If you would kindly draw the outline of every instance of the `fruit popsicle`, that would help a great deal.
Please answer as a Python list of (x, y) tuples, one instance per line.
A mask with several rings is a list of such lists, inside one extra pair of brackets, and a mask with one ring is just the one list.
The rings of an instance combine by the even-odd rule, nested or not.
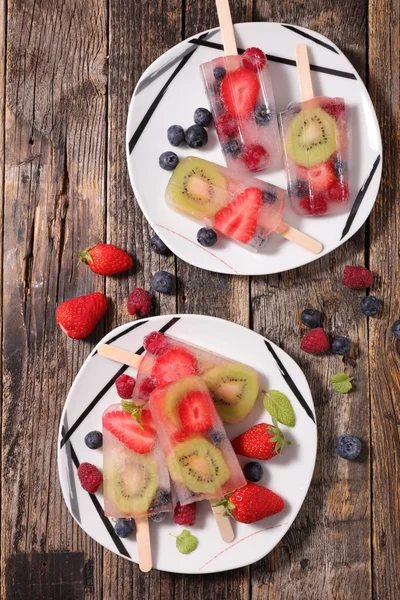
[(282, 147), (280, 139), (274, 96), (266, 57), (260, 49), (250, 48), (242, 55), (220, 57), (200, 66), (219, 141), (228, 167), (242, 172), (257, 171), (273, 168), (280, 165), (282, 157)]
[(284, 149), (284, 158), (288, 181), (288, 193), (293, 209), (299, 214), (307, 216), (315, 216), (341, 212), (348, 202), (349, 194), (347, 168), (347, 134), (345, 104), (343, 98), (314, 97), (311, 80), (306, 45), (301, 45), (296, 48), (296, 54), (302, 98), (302, 102), (293, 104), (285, 112), (281, 113), (280, 118)]
[(149, 404), (161, 446), (179, 501), (183, 505), (205, 499), (211, 500), (220, 498), (245, 485), (246, 481), (235, 453), (227, 436), (208, 389), (203, 379), (196, 375), (184, 377), (155, 389), (150, 396)]
[(207, 386), (220, 417), (224, 422), (235, 423), (244, 420), (252, 409), (258, 396), (260, 388), (260, 376), (256, 370), (246, 365), (230, 360), (198, 347), (176, 339), (160, 332), (153, 332), (144, 339), (144, 345), (147, 351), (142, 360), (139, 367), (133, 400), (139, 404), (148, 400), (153, 390), (186, 376), (197, 375), (201, 377)]
[(322, 251), (322, 244), (291, 226), (285, 223), (281, 219), (285, 203), (286, 191), (273, 185), (250, 176), (215, 164), (197, 157), (187, 157), (177, 165), (168, 183), (165, 196), (167, 204), (174, 210), (196, 221), (204, 223), (246, 248), (255, 252), (265, 247), (269, 233), (275, 232), (295, 243), (316, 254)]
[(168, 472), (157, 438), (151, 415), (149, 410), (142, 410), (142, 429), (130, 414), (121, 410), (120, 404), (113, 404), (103, 412), (103, 470), (104, 512), (106, 516), (115, 518), (126, 517), (136, 518), (172, 510), (170, 483)]

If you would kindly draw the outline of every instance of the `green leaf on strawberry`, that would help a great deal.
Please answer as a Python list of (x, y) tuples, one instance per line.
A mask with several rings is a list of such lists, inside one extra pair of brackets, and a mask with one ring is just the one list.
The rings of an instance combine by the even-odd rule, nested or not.
[(296, 421), (294, 412), (290, 400), (282, 393), (276, 390), (271, 390), (267, 392), (263, 392), (264, 395), (263, 402), (265, 408), (273, 418), (280, 423), (289, 427), (294, 427)]
[(142, 416), (142, 411), (145, 403), (140, 405), (136, 405), (131, 401), (126, 400), (122, 399), (121, 404), (123, 411), (131, 415), (132, 417), (137, 423), (143, 431)]
[(179, 552), (183, 554), (188, 554), (192, 552), (197, 548), (198, 544), (198, 539), (189, 532), (191, 531), (185, 529), (177, 536), (170, 534), (171, 536), (176, 538), (176, 546)]
[(354, 380), (354, 377), (350, 377), (347, 373), (339, 373), (334, 375), (330, 379), (331, 383), (336, 392), (344, 394), (348, 393), (353, 387), (351, 382)]

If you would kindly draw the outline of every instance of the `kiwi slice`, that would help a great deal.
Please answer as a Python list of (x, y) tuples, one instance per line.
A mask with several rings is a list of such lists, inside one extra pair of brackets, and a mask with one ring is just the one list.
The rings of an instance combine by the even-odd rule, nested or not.
[(143, 512), (147, 512), (156, 493), (158, 488), (158, 472), (157, 463), (147, 455), (136, 454), (130, 451), (121, 450), (112, 453), (112, 462), (104, 473), (104, 482), (105, 492), (123, 514), (130, 516), (134, 516)]
[(178, 406), (181, 400), (187, 396), (191, 391), (200, 391), (202, 385), (207, 395), (208, 395), (207, 390), (201, 378), (197, 376), (189, 376), (175, 382), (166, 388), (165, 395), (163, 400), (164, 412), (171, 421), (175, 428), (180, 428), (181, 424), (178, 412)]
[(217, 410), (221, 418), (224, 422), (233, 423), (239, 422), (248, 416), (253, 407), (259, 392), (259, 377), (256, 371), (251, 368), (239, 363), (234, 363), (215, 367), (205, 373), (203, 377), (214, 401)]
[(222, 454), (220, 450), (203, 437), (196, 436), (188, 439), (174, 446), (167, 458), (167, 463), (171, 478), (176, 482), (185, 486), (194, 493), (214, 494), (230, 477), (230, 472)]
[(188, 157), (179, 163), (169, 181), (166, 192), (166, 196), (170, 203), (179, 211), (197, 220), (201, 220), (205, 217), (212, 217), (226, 202), (227, 190), (226, 192), (227, 183), (225, 178), (216, 165), (202, 159), (195, 157)]
[(286, 150), (289, 157), (297, 164), (305, 167), (309, 167), (324, 162), (336, 151), (337, 145), (337, 137), (338, 133), (335, 121), (327, 112), (320, 108), (307, 108), (300, 111), (290, 122), (285, 137)]

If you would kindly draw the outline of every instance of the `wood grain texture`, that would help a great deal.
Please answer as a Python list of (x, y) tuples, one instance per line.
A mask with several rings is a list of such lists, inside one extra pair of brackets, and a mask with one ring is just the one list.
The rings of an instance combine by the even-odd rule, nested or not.
[[(251, 287), (253, 328), (268, 337), (289, 353), (302, 368), (310, 384), (316, 409), (319, 436), (317, 462), (310, 490), (300, 513), (288, 533), (272, 553), (252, 567), (252, 600), (270, 599), (289, 600), (317, 600), (371, 598), (371, 573), (369, 459), (367, 450), (361, 460), (352, 463), (337, 459), (333, 442), (338, 435), (350, 432), (362, 438), (367, 448), (369, 444), (368, 367), (368, 336), (366, 319), (359, 313), (359, 298), (362, 294), (343, 288), (340, 283), (344, 264), (365, 264), (365, 237), (363, 229), (349, 242), (328, 256), (301, 268), (274, 276), (253, 278)], [(325, 327), (331, 334), (348, 336), (355, 345), (355, 359), (346, 363), (338, 356), (312, 357), (299, 350), (301, 336), (305, 331), (300, 322), (299, 313), (306, 307), (314, 307), (325, 314)], [(335, 41), (335, 22), (339, 13), (323, 2), (295, 3), (289, 2), (273, 3), (255, 2), (255, 16), (312, 27)], [(363, 77), (366, 70), (366, 5), (360, 1), (351, 5), (358, 28), (347, 33), (341, 18), (339, 45), (345, 54), (357, 48), (355, 66)], [(329, 377), (344, 370), (357, 377), (356, 389), (346, 397), (335, 393), (329, 384)], [(305, 40), (298, 35), (300, 44)]]
[(400, 318), (400, 270), (399, 266), (400, 248), (399, 236), (400, 218), (400, 178), (398, 166), (398, 157), (400, 153), (400, 117), (399, 113), (400, 91), (400, 3), (379, 2), (372, 0), (369, 4), (369, 30), (376, 33), (369, 39), (369, 88), (381, 128), (384, 153), (383, 176), (379, 195), (370, 219), (370, 267), (377, 275), (371, 293), (383, 299), (384, 303), (382, 318), (370, 320), (369, 337), (371, 405), (372, 484), (373, 574), (373, 590), (375, 598), (395, 599), (399, 597), (399, 577), (394, 575), (400, 573), (400, 539), (398, 533), (400, 514), (400, 487), (399, 480), (400, 458), (400, 344), (391, 334), (390, 329), (393, 322)]

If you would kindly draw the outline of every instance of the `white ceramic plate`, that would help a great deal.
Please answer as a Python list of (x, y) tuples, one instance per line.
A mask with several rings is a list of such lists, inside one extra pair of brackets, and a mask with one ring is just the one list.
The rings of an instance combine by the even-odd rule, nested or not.
[[(188, 39), (172, 48), (148, 67), (138, 83), (131, 101), (127, 124), (127, 157), (131, 182), (140, 207), (153, 228), (175, 254), (187, 262), (201, 268), (222, 273), (256, 275), (280, 272), (312, 262), (318, 257), (272, 233), (265, 250), (255, 254), (221, 236), (215, 247), (205, 249), (196, 242), (196, 235), (200, 225), (169, 209), (164, 200), (164, 193), (170, 174), (158, 167), (159, 154), (167, 150), (175, 150), (180, 158), (193, 153), (222, 165), (226, 165), (213, 128), (209, 128), (209, 143), (204, 149), (197, 151), (182, 147), (175, 149), (167, 142), (166, 131), (169, 125), (177, 123), (186, 128), (192, 124), (194, 110), (200, 106), (208, 106), (199, 66), (223, 54), (219, 29), (213, 29)], [(278, 111), (286, 110), (288, 103), (301, 100), (295, 64), (295, 45), (305, 42), (308, 46), (315, 95), (345, 97), (350, 132), (349, 165), (350, 200), (347, 212), (337, 215), (314, 218), (298, 217), (288, 205), (284, 214), (284, 220), (321, 241), (324, 245), (322, 256), (330, 252), (343, 243), (359, 229), (368, 217), (377, 196), (381, 174), (382, 144), (377, 120), (368, 92), (352, 65), (337, 47), (325, 37), (308, 29), (275, 23), (258, 22), (234, 25), (238, 48), (257, 46), (267, 53)], [(257, 177), (286, 188), (286, 176), (283, 168), (278, 171), (257, 173)]]
[[(271, 551), (290, 527), (302, 504), (310, 483), (314, 467), (317, 443), (317, 434), (313, 402), (307, 382), (300, 368), (285, 352), (252, 331), (232, 323), (211, 317), (190, 315), (161, 316), (126, 324), (109, 333), (102, 341), (135, 352), (141, 348), (144, 335), (154, 330), (168, 331), (173, 336), (250, 365), (260, 372), (264, 389), (279, 389), (290, 398), (296, 415), (296, 426), (291, 429), (283, 427), (285, 434), (292, 442), (281, 455), (263, 464), (264, 476), (260, 483), (270, 488), (284, 498), (286, 505), (282, 513), (250, 525), (234, 523), (235, 539), (230, 545), (220, 539), (208, 502), (200, 502), (195, 526), (190, 528), (200, 541), (196, 551), (186, 556), (179, 554), (169, 533), (179, 534), (183, 528), (174, 524), (170, 513), (162, 523), (150, 523), (154, 567), (164, 571), (184, 573), (208, 573), (238, 568), (257, 561)], [(83, 365), (69, 393), (60, 424), (58, 460), (59, 472), (64, 499), (72, 515), (82, 528), (96, 541), (117, 554), (137, 562), (137, 549), (134, 535), (124, 539), (117, 538), (113, 530), (113, 520), (104, 517), (102, 487), (94, 494), (88, 494), (81, 488), (77, 475), (77, 468), (81, 462), (90, 462), (102, 469), (102, 449), (90, 450), (85, 446), (84, 437), (91, 430), (101, 430), (101, 416), (106, 407), (118, 400), (114, 382), (121, 371), (135, 375), (135, 370), (115, 363), (101, 356), (94, 350)], [(260, 401), (243, 423), (226, 427), (231, 439), (255, 423), (270, 420)], [(239, 457), (242, 465), (251, 460)]]

